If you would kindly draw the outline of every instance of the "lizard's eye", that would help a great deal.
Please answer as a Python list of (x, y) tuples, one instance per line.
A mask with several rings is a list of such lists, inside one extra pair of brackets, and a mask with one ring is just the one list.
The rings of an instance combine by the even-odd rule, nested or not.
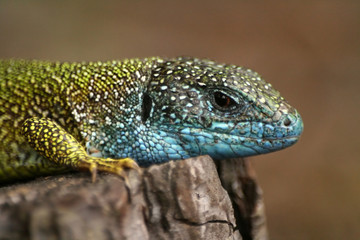
[(231, 97), (220, 91), (215, 91), (213, 92), (212, 93), (211, 102), (214, 107), (221, 111), (229, 111), (233, 110), (237, 108), (239, 104)]

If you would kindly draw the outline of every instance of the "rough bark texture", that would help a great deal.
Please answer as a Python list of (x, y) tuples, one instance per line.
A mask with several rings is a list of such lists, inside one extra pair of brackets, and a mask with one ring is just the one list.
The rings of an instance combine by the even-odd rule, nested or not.
[(265, 220), (261, 191), (254, 180), (254, 176), (247, 161), (242, 159), (218, 161), (216, 166), (209, 156), (200, 157), (153, 166), (140, 173), (129, 171), (128, 187), (120, 177), (107, 174), (99, 174), (96, 183), (91, 183), (91, 176), (86, 173), (78, 173), (42, 178), (32, 181), (0, 188), (0, 239), (97, 239), (242, 239), (267, 239)]

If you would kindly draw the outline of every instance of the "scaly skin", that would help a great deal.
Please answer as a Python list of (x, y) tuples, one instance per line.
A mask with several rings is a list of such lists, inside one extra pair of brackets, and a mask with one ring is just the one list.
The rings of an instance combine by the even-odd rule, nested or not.
[(150, 58), (141, 60), (135, 59), (120, 61), (88, 63), (56, 63), (18, 60), (0, 61), (0, 182), (49, 174), (71, 168), (76, 169), (85, 168), (90, 170), (94, 177), (97, 170), (123, 174), (123, 168), (136, 168), (136, 163), (132, 159), (142, 166), (195, 156), (203, 154), (208, 154), (215, 159), (250, 156), (279, 150), (294, 144), (302, 133), (303, 125), (300, 115), (278, 93), (255, 72), (241, 67), (219, 64), (211, 61), (192, 58), (178, 58), (172, 59)]

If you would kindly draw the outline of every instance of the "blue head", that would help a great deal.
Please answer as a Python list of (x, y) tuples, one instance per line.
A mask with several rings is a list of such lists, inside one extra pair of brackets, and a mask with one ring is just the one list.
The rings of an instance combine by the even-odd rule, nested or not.
[(272, 86), (264, 81), (257, 73), (245, 68), (236, 66), (219, 64), (208, 60), (202, 60), (191, 58), (178, 58), (165, 61), (153, 69), (148, 86), (144, 93), (143, 100), (143, 123), (151, 133), (146, 140), (154, 143), (157, 155), (153, 161), (163, 161), (207, 154), (216, 159), (250, 156), (279, 150), (295, 144), (303, 130), (302, 119), (296, 110), (288, 104)]

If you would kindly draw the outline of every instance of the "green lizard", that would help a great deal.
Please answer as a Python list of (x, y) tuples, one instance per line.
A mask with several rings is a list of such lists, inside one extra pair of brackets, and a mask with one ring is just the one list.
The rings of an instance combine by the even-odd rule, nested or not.
[(172, 59), (153, 58), (118, 61), (82, 63), (68, 63), (16, 60), (0, 61), (0, 182), (4, 182), (62, 171), (69, 169), (87, 169), (91, 171), (94, 179), (98, 170), (123, 175), (123, 168), (137, 168), (137, 164), (143, 166), (205, 154), (217, 159), (255, 155), (279, 150), (294, 144), (302, 133), (303, 127), (302, 119), (296, 110), (288, 104), (272, 86), (264, 81), (258, 74), (246, 68), (217, 63), (209, 60), (179, 57)]

